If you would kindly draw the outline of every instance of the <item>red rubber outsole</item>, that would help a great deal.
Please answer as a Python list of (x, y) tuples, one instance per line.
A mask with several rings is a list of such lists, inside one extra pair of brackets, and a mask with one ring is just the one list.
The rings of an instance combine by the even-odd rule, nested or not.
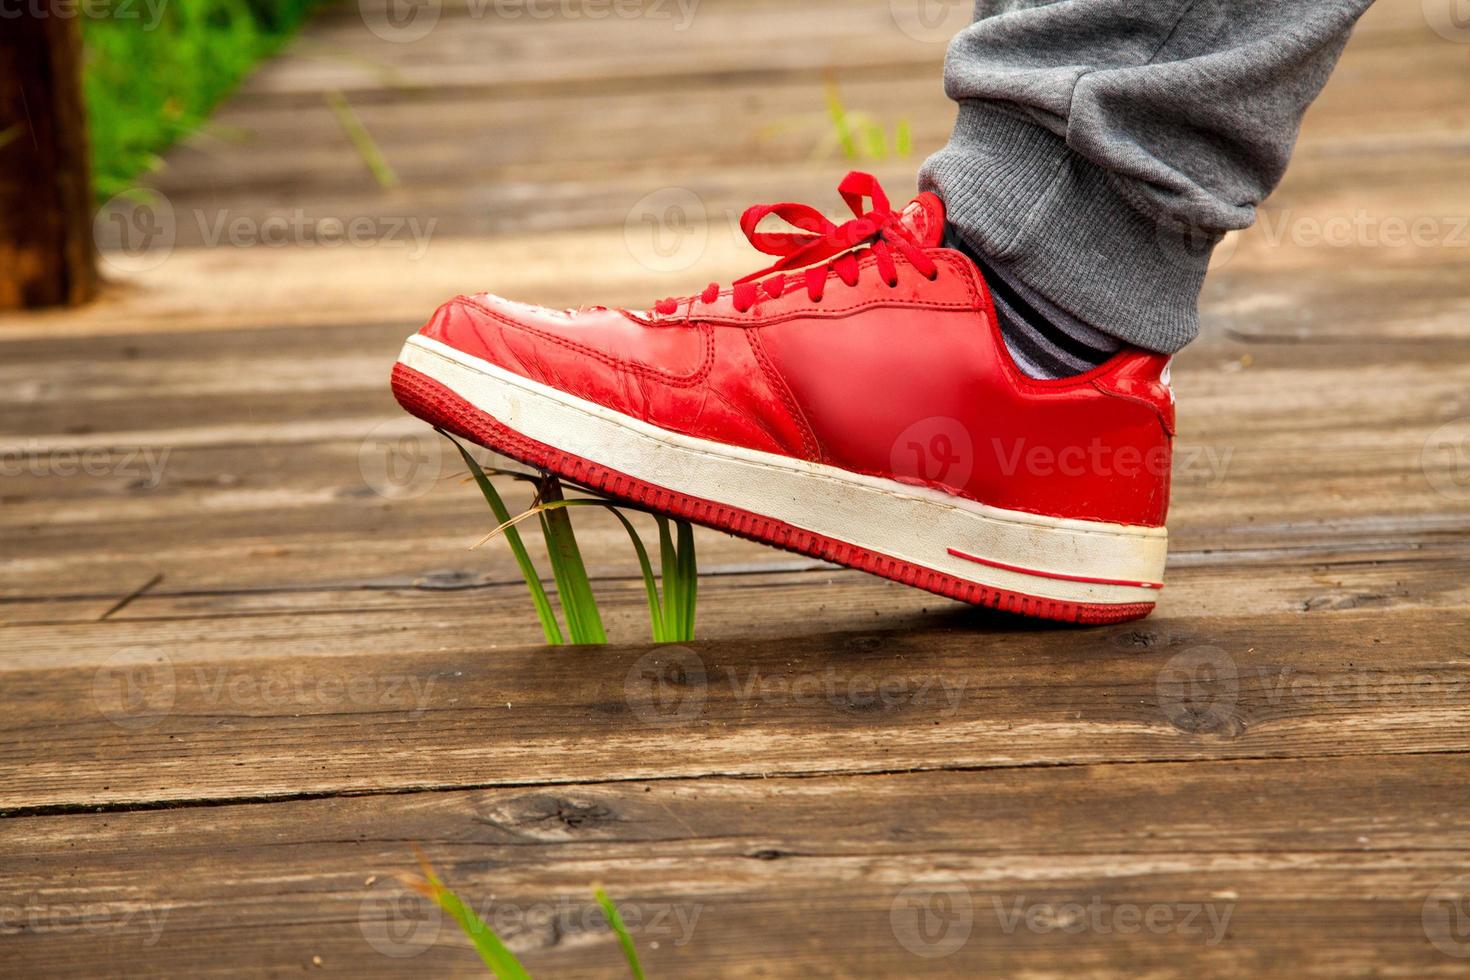
[(648, 483), (526, 437), (474, 406), (441, 383), (401, 363), (393, 368), (392, 388), (401, 407), (422, 420), (540, 470), (550, 472), (578, 484), (655, 511), (778, 548), (847, 566), (958, 601), (1024, 616), (1078, 624), (1099, 625), (1136, 620), (1152, 613), (1155, 603), (1097, 604), (1048, 599), (984, 586), (797, 527), (775, 519)]

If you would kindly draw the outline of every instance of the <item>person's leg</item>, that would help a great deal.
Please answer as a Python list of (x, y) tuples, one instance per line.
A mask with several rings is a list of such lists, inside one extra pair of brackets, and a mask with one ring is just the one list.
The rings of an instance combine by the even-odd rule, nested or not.
[(1110, 352), (1087, 327), (1154, 352), (1175, 353), (1198, 334), (1197, 303), (1209, 257), (1224, 232), (1250, 226), (1257, 205), (1277, 184), (1286, 168), (1305, 110), (1324, 85), (1355, 22), (1372, 0), (978, 0), (976, 22), (953, 41), (946, 68), (946, 92), (961, 105), (952, 140), (924, 164), (919, 183), (944, 199), (953, 232), (1008, 295), (1031, 309), (1018, 311), (997, 303), (1012, 352), (1027, 372), (1055, 377), (1099, 363)]

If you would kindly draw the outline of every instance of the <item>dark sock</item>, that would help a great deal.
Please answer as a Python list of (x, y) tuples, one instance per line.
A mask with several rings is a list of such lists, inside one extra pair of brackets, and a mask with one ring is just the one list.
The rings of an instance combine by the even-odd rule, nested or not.
[(1058, 379), (1083, 373), (1107, 361), (1123, 347), (1121, 341), (1073, 316), (988, 259), (978, 254), (954, 234), (952, 229), (946, 229), (945, 246), (963, 252), (979, 267), (989, 287), (1002, 334), (1011, 357), (1024, 374), (1036, 379)]

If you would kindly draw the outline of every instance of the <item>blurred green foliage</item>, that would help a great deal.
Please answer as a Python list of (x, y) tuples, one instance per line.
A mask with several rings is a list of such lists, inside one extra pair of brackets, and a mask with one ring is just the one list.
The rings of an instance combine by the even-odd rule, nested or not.
[(83, 18), (84, 88), (88, 114), (95, 193), (100, 202), (131, 187), (139, 175), (157, 168), (161, 152), (200, 125), (214, 107), (259, 60), (273, 53), (294, 33), (316, 0), (117, 0), (103, 12)]

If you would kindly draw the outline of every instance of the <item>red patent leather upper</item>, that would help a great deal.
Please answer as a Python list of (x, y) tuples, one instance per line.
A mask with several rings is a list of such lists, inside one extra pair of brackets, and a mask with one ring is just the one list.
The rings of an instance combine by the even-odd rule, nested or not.
[[(422, 333), (514, 372), (672, 431), (947, 491), (991, 506), (1052, 516), (1158, 527), (1167, 514), (1173, 398), (1161, 377), (1168, 358), (1130, 348), (1089, 373), (1060, 381), (1036, 381), (1023, 376), (1006, 353), (984, 278), (964, 254), (941, 247), (945, 215), (938, 197), (923, 193), (901, 212), (892, 212), (873, 178), (851, 174), (841, 188), (858, 218), (839, 227), (799, 204), (751, 208), (741, 225), (759, 248), (781, 258), (774, 266), (725, 289), (713, 286), (698, 297), (660, 301), (650, 312), (594, 308), (559, 312), (484, 294), (457, 298), (439, 309)], [(802, 229), (797, 234), (765, 235), (755, 225), (772, 213)], [(872, 210), (861, 208), (862, 196), (873, 197)]]

